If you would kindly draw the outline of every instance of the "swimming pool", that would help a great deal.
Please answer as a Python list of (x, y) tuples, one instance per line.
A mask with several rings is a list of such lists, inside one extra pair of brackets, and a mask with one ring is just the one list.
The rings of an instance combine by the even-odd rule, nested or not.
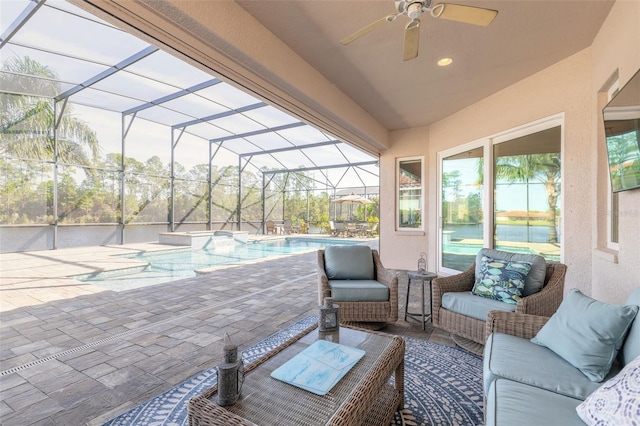
[(155, 252), (150, 252), (120, 256), (143, 262), (149, 262), (148, 266), (137, 266), (128, 268), (83, 275), (74, 276), (75, 279), (114, 291), (121, 291), (154, 285), (196, 276), (196, 270), (222, 265), (237, 264), (253, 260), (316, 250), (331, 245), (350, 245), (359, 243), (353, 241), (322, 239), (287, 238), (276, 240), (243, 244), (236, 244), (232, 246), (193, 250), (188, 248)]
[[(475, 256), (479, 250), (483, 248), (483, 245), (479, 244), (459, 243), (445, 243), (443, 246), (443, 253)], [(496, 245), (496, 249), (514, 253), (531, 254), (537, 254), (542, 256), (551, 261), (560, 261), (560, 256), (558, 255), (546, 253), (540, 253), (535, 251), (530, 248), (526, 247), (511, 246), (505, 245)]]

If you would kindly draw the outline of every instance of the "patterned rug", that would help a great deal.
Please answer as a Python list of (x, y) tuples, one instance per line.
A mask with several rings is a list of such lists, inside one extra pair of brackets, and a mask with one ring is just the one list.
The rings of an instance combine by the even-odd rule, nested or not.
[[(483, 423), (482, 372), (482, 361), (480, 357), (458, 348), (440, 345), (405, 336), (406, 345), (405, 364), (405, 409), (395, 415), (392, 425), (416, 426), (421, 425), (479, 425)], [(216, 376), (215, 367), (199, 374), (152, 399), (106, 422), (103, 426), (182, 426), (188, 424), (186, 407), (190, 398), (203, 392), (215, 384)], [(280, 343), (300, 333), (317, 321), (317, 317), (310, 316), (272, 335), (243, 352), (243, 357), (246, 365), (269, 351)]]

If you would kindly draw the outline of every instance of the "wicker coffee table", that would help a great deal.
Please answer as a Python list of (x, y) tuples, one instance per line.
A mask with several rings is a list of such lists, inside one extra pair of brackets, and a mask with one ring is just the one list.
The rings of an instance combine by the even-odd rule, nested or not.
[[(343, 327), (336, 333), (320, 333), (314, 325), (247, 366), (245, 380), (239, 401), (229, 407), (219, 407), (216, 402), (217, 385), (190, 400), (188, 406), (189, 426), (228, 425), (341, 425), (350, 426), (358, 424), (375, 425), (389, 425), (396, 410), (403, 407), (404, 395), (404, 361), (405, 343), (402, 338)], [(325, 395), (320, 396), (272, 378), (271, 372), (319, 339), (323, 339), (364, 350), (366, 355)], [(388, 384), (390, 376), (394, 376), (394, 386)]]

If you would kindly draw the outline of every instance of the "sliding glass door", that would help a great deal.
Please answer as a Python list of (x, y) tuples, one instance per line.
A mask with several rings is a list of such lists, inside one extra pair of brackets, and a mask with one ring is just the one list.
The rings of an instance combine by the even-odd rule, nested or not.
[(560, 200), (561, 157), (560, 152), (560, 126), (494, 145), (494, 193), (495, 245), (497, 249), (519, 252), (540, 254), (552, 260), (559, 260), (560, 250), (559, 219), (561, 213)]
[(465, 270), (475, 261), (475, 253), (483, 246), (484, 240), (483, 188), (484, 170), (483, 146), (443, 158), (441, 178), (442, 186), (441, 194), (442, 198), (441, 209), (442, 227), (441, 231), (442, 265), (446, 268), (460, 271)]
[(449, 150), (439, 154), (440, 179), (439, 270), (447, 272), (463, 271), (473, 264), (477, 253), (483, 246), (512, 252), (540, 254), (550, 261), (559, 261), (561, 250), (561, 120), (556, 118), (509, 133), (468, 145), (458, 150)]

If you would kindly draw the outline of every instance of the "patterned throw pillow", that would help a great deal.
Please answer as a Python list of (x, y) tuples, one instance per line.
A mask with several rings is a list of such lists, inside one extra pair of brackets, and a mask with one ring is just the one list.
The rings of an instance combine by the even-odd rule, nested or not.
[(613, 378), (609, 380), (589, 396), (576, 409), (578, 415), (587, 425), (616, 426), (636, 425), (640, 424), (640, 355), (628, 364)]
[(511, 261), (497, 260), (487, 256), (483, 256), (481, 260), (481, 266), (479, 275), (476, 278), (472, 293), (480, 296), (512, 304), (516, 304), (520, 300), (525, 283), (525, 279), (531, 268), (531, 263), (522, 261)]

